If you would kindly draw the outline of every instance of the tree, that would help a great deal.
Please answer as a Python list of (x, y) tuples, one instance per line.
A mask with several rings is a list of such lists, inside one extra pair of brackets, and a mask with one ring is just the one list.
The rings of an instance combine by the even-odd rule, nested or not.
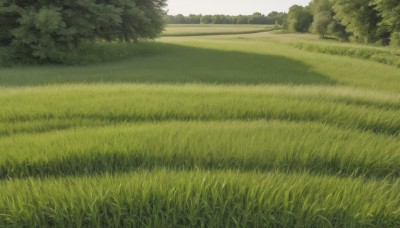
[(295, 32), (306, 32), (308, 31), (313, 20), (313, 17), (308, 7), (305, 7), (297, 5), (294, 5), (289, 9), (287, 21), (289, 30)]
[(239, 15), (237, 19), (237, 24), (247, 24), (248, 22), (248, 17), (249, 16)]
[(313, 32), (319, 34), (323, 39), (328, 32), (329, 24), (333, 23), (333, 15), (334, 13), (332, 9), (332, 2), (329, 0), (314, 0), (311, 4), (311, 8), (313, 16), (313, 22), (311, 26), (312, 33)]
[(265, 16), (258, 12), (255, 13), (249, 17), (248, 22), (248, 24), (266, 24), (267, 21), (266, 20)]
[(379, 39), (378, 30), (378, 23), (380, 22), (380, 18), (377, 11), (374, 7), (369, 4), (371, 0), (336, 0), (333, 5), (333, 8), (336, 14), (336, 18), (345, 26), (347, 31), (351, 33), (356, 40), (360, 40), (366, 43), (377, 41)]
[(282, 25), (286, 21), (287, 13), (279, 12), (272, 12), (266, 16), (257, 12), (251, 15), (240, 15), (236, 16), (228, 15), (193, 15), (185, 16), (181, 14), (175, 15), (176, 16), (170, 15), (166, 15), (164, 18), (165, 21), (170, 24), (271, 24), (275, 24)]
[(336, 38), (341, 41), (348, 41), (350, 36), (352, 34), (346, 31), (346, 27), (344, 26), (338, 21), (334, 18), (332, 22), (328, 25), (327, 29), (327, 33), (332, 36)]
[(287, 14), (288, 13), (273, 11), (267, 15), (267, 23), (270, 24), (275, 24), (282, 25), (285, 20), (286, 20)]
[(400, 46), (400, 4), (399, 0), (374, 0), (369, 4), (374, 7), (375, 10), (377, 10), (382, 19), (380, 23), (378, 23), (379, 28), (380, 26), (380, 31), (387, 31), (392, 34), (390, 36), (390, 41), (392, 45), (396, 46)]
[(212, 15), (205, 15), (201, 17), (200, 23), (203, 24), (211, 24), (213, 19), (212, 20)]
[(100, 39), (111, 41), (117, 39), (127, 41), (137, 41), (141, 38), (155, 38), (160, 34), (164, 27), (164, 14), (165, 0), (60, 0), (48, 1), (44, 0), (30, 1), (0, 0), (0, 17), (1, 21), (0, 30), (0, 45), (9, 49), (14, 58), (20, 59), (29, 58), (35, 58), (44, 61), (60, 62), (62, 58), (69, 50), (78, 48), (83, 42), (90, 42)]
[(12, 29), (18, 26), (18, 15), (13, 7), (5, 7), (3, 6), (7, 6), (5, 1), (4, 0), (0, 0), (0, 45), (3, 46), (9, 45), (12, 41), (13, 40)]
[(187, 18), (187, 23), (192, 24), (200, 24), (202, 15), (198, 15), (190, 14)]
[(346, 27), (341, 24), (336, 18), (336, 15), (333, 9), (333, 5), (334, 1), (332, 0), (313, 0), (310, 5), (311, 11), (313, 15), (313, 22), (311, 26), (311, 31), (314, 33), (319, 34), (322, 39), (327, 35), (329, 35), (337, 38), (340, 40), (348, 40), (350, 34), (345, 31)]
[(223, 24), (224, 22), (224, 15), (214, 15), (212, 18), (212, 23), (215, 24)]

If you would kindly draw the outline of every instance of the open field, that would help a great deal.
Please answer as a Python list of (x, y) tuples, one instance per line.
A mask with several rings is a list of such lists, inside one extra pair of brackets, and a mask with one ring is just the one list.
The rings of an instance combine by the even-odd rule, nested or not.
[(211, 35), (244, 34), (248, 34), (260, 32), (270, 31), (274, 29), (274, 25), (229, 25), (207, 24), (208, 25), (198, 24), (185, 25), (179, 24), (169, 24), (166, 28), (162, 35), (163, 36), (198, 36)]
[[(97, 227), (103, 226), (153, 227), (399, 227), (400, 220), (400, 69), (395, 65), (362, 58), (300, 48), (296, 44), (361, 48), (360, 46), (319, 40), (310, 34), (277, 34), (270, 32), (247, 34), (204, 36), (179, 36), (190, 30), (201, 32), (223, 33), (231, 30), (231, 26), (207, 27), (197, 30), (190, 26), (175, 26), (173, 33), (178, 35), (140, 44), (100, 44), (98, 61), (92, 56), (97, 64), (74, 66), (16, 66), (0, 68), (0, 227), (38, 226)], [(390, 53), (390, 49), (380, 48), (381, 52)], [(107, 49), (115, 50), (107, 57)], [(241, 27), (250, 31), (256, 27)]]

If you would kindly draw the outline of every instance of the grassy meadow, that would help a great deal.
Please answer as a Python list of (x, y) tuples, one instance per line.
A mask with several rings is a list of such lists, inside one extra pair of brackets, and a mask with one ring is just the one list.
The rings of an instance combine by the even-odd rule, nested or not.
[(163, 37), (170, 36), (199, 36), (210, 35), (245, 34), (255, 33), (259, 32), (272, 31), (275, 27), (271, 25), (230, 25), (222, 24), (224, 25), (214, 24), (193, 24), (189, 25), (181, 24), (170, 24), (162, 35)]
[[(400, 75), (397, 50), (340, 43), (330, 40), (320, 40), (311, 34), (279, 34), (259, 26), (175, 26), (168, 26), (162, 38), (137, 44), (102, 43), (71, 55), (71, 65), (14, 65), (0, 68), (0, 227), (396, 227), (400, 226)], [(376, 55), (384, 56), (393, 62), (376, 61)]]

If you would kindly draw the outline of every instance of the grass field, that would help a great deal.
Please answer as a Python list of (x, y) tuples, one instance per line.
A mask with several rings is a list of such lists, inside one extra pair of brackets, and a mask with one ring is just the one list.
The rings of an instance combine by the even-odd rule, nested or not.
[(166, 28), (162, 36), (193, 36), (216, 35), (239, 34), (247, 34), (261, 32), (270, 31), (274, 29), (274, 25), (229, 25), (207, 24), (208, 25), (198, 24), (187, 25), (177, 24), (169, 24)]
[[(318, 47), (342, 47), (378, 49), (320, 40), (310, 34), (278, 34), (273, 32), (227, 35), (221, 33), (252, 31), (257, 27), (205, 26), (175, 26), (166, 30), (171, 36), (139, 44), (102, 44), (78, 66), (45, 65), (1, 67), (0, 75), (0, 227), (291, 227), (400, 227), (400, 69), (394, 64), (383, 63), (348, 52), (336, 54)], [(379, 52), (393, 53), (390, 58), (396, 58), (396, 51), (379, 48)], [(193, 36), (180, 36), (190, 31)], [(220, 35), (205, 36), (208, 32)], [(312, 44), (314, 49), (304, 48)]]

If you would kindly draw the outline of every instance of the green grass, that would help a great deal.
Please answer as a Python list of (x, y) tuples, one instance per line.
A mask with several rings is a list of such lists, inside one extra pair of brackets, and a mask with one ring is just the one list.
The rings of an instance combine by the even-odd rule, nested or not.
[[(92, 64), (99, 64), (116, 62), (131, 58), (144, 57), (159, 52), (157, 46), (151, 42), (145, 42), (137, 44), (117, 42), (110, 43), (102, 42), (98, 42), (95, 44), (83, 44), (78, 50), (71, 50), (62, 57), (57, 60), (59, 65), (66, 65), (77, 66), (81, 65), (86, 66)], [(23, 67), (24, 65), (39, 66), (47, 63), (40, 60), (30, 59), (19, 60), (9, 59), (7, 57), (7, 49), (0, 49), (0, 66), (9, 68), (11, 67), (16, 68)]]
[(166, 28), (162, 35), (163, 36), (198, 36), (211, 35), (246, 34), (261, 32), (270, 31), (274, 30), (274, 25), (226, 25), (204, 24), (193, 24), (189, 25), (173, 24), (169, 24)]
[(292, 175), (273, 173), (264, 174), (255, 172), (240, 173), (235, 171), (192, 171), (188, 172), (162, 170), (158, 171), (141, 172), (111, 176), (110, 175), (89, 177), (38, 180), (30, 178), (26, 180), (12, 180), (0, 183), (0, 226), (16, 226), (95, 227), (177, 227), (181, 226), (188, 227), (299, 227), (396, 227), (400, 225), (400, 196), (398, 192), (400, 185), (399, 181), (393, 182), (382, 180), (365, 181), (361, 179), (315, 176), (304, 173)]
[[(146, 43), (141, 55), (110, 63), (85, 66), (17, 66), (5, 68), (0, 68), (0, 86), (29, 86), (72, 83), (163, 83), (184, 84), (191, 83), (253, 85), (257, 84), (314, 85), (343, 85), (382, 91), (399, 92), (400, 84), (396, 83), (400, 77), (398, 68), (382, 64), (358, 59), (307, 52), (303, 51), (291, 46), (289, 41), (284, 40), (287, 35), (273, 35), (269, 33), (258, 33), (260, 34), (226, 36), (218, 37), (170, 37), (161, 39), (158, 43)], [(110, 49), (123, 44), (109, 44)]]
[(155, 42), (144, 42), (140, 44), (104, 43), (81, 50), (82, 55), (71, 58), (71, 66), (41, 65), (0, 67), (0, 227), (144, 227), (400, 227), (400, 70), (396, 66), (362, 59), (357, 56), (306, 51), (293, 45), (298, 43), (330, 47), (369, 48), (318, 40), (315, 36), (304, 34), (276, 34), (269, 32), (212, 36), (178, 36), (189, 31), (215, 33), (219, 31), (244, 30), (253, 31), (257, 27), (235, 26), (174, 26), (176, 37), (164, 37)]
[(323, 53), (333, 55), (337, 55), (348, 56), (363, 59), (369, 60), (385, 64), (396, 66), (400, 68), (400, 51), (390, 48), (382, 49), (384, 48), (361, 47), (348, 46), (340, 45), (324, 45), (308, 43), (299, 43), (294, 45), (296, 47), (307, 51)]
[(5, 108), (0, 110), (0, 121), (6, 124), (0, 127), (0, 134), (11, 134), (15, 131), (35, 131), (36, 127), (44, 129), (48, 123), (50, 128), (61, 123), (61, 128), (70, 126), (89, 125), (107, 122), (167, 121), (172, 120), (182, 121), (197, 120), (205, 121), (216, 120), (247, 120), (272, 119), (290, 121), (311, 121), (361, 131), (365, 130), (377, 133), (395, 135), (400, 134), (399, 96), (389, 93), (376, 93), (343, 87), (316, 87), (306, 86), (302, 87), (282, 86), (218, 86), (196, 85), (177, 86), (169, 85), (92, 85), (88, 86), (79, 85), (55, 86), (20, 89), (4, 89), (4, 95), (0, 95), (0, 100)]
[[(9, 86), (24, 85), (32, 85), (62, 83), (87, 83), (110, 82), (116, 83), (127, 82), (166, 83), (186, 83), (253, 84), (265, 83), (284, 84), (334, 84), (334, 82), (320, 74), (312, 72), (307, 65), (283, 56), (271, 55), (264, 55), (249, 53), (242, 53), (235, 51), (227, 51), (202, 48), (197, 48), (167, 43), (146, 43), (146, 47), (155, 54), (150, 53), (142, 58), (135, 58), (110, 64), (85, 67), (70, 66), (66, 67), (57, 66), (41, 67), (14, 67), (1, 70), (0, 84)], [(112, 48), (123, 44), (111, 44), (109, 48)], [(294, 73), (301, 73), (301, 77), (294, 75)], [(292, 68), (286, 68), (286, 64), (290, 64)]]
[[(172, 122), (116, 125), (109, 127), (98, 127), (86, 129), (77, 129), (34, 135), (23, 135), (0, 140), (0, 146), (5, 152), (1, 153), (0, 166), (0, 177), (53, 176), (74, 175), (156, 168), (187, 169), (236, 169), (244, 171), (259, 170), (263, 171), (278, 170), (286, 172), (303, 171), (322, 174), (382, 177), (400, 177), (400, 139), (374, 135), (370, 133), (355, 132), (311, 123), (291, 123), (276, 121), (244, 121), (197, 122)], [(378, 149), (381, 156), (375, 156)]]

